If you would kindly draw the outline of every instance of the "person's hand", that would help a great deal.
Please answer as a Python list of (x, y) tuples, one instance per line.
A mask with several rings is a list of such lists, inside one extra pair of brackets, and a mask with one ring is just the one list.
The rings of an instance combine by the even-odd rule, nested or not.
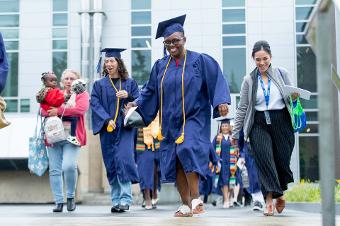
[(121, 90), (117, 92), (116, 95), (117, 97), (123, 99), (128, 98), (128, 92), (125, 90)]
[(292, 100), (294, 101), (299, 97), (299, 93), (292, 93), (291, 96)]
[(58, 116), (58, 109), (56, 108), (52, 108), (49, 110), (47, 110), (47, 112), (50, 117), (53, 116)]
[(234, 146), (238, 144), (238, 140), (234, 138), (231, 139), (231, 144)]
[(219, 112), (220, 116), (226, 116), (228, 113), (228, 105), (226, 104), (220, 104), (218, 107)]
[(113, 120), (110, 120), (108, 123), (108, 128), (109, 126), (113, 128), (114, 131), (116, 127), (116, 125)]
[(125, 112), (125, 116), (126, 114), (130, 108), (135, 107), (138, 105), (134, 102), (130, 102), (126, 105), (125, 105), (124, 109), (125, 108), (124, 114)]

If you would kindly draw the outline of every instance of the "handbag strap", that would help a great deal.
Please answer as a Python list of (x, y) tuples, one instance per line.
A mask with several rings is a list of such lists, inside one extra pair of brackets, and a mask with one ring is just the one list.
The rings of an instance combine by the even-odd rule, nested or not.
[(40, 127), (39, 134), (40, 136), (43, 132), (43, 122), (41, 112), (41, 108), (39, 108), (38, 112), (37, 110), (36, 123), (34, 133), (34, 137), (38, 137), (38, 131), (39, 117), (40, 119)]

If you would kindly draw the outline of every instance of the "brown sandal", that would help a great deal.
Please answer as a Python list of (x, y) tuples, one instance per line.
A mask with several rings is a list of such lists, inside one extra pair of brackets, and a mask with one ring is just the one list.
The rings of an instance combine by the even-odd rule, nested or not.
[(280, 213), (284, 210), (285, 206), (285, 200), (280, 198), (277, 198), (276, 201), (275, 207), (278, 213)]

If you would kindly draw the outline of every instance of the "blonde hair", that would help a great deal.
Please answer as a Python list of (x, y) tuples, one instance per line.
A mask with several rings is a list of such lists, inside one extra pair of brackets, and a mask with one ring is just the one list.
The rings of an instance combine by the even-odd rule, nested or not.
[(62, 74), (61, 77), (61, 79), (62, 81), (67, 73), (71, 73), (75, 75), (77, 79), (80, 79), (81, 77), (80, 73), (72, 69), (65, 69)]

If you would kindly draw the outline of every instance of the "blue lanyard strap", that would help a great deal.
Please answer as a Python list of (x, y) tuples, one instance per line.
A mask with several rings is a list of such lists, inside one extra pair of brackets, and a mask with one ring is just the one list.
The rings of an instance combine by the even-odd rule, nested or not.
[(270, 90), (271, 80), (268, 76), (268, 87), (266, 91), (265, 88), (264, 82), (262, 78), (260, 73), (259, 73), (258, 77), (262, 88), (266, 104), (267, 109), (269, 105), (270, 95)]

